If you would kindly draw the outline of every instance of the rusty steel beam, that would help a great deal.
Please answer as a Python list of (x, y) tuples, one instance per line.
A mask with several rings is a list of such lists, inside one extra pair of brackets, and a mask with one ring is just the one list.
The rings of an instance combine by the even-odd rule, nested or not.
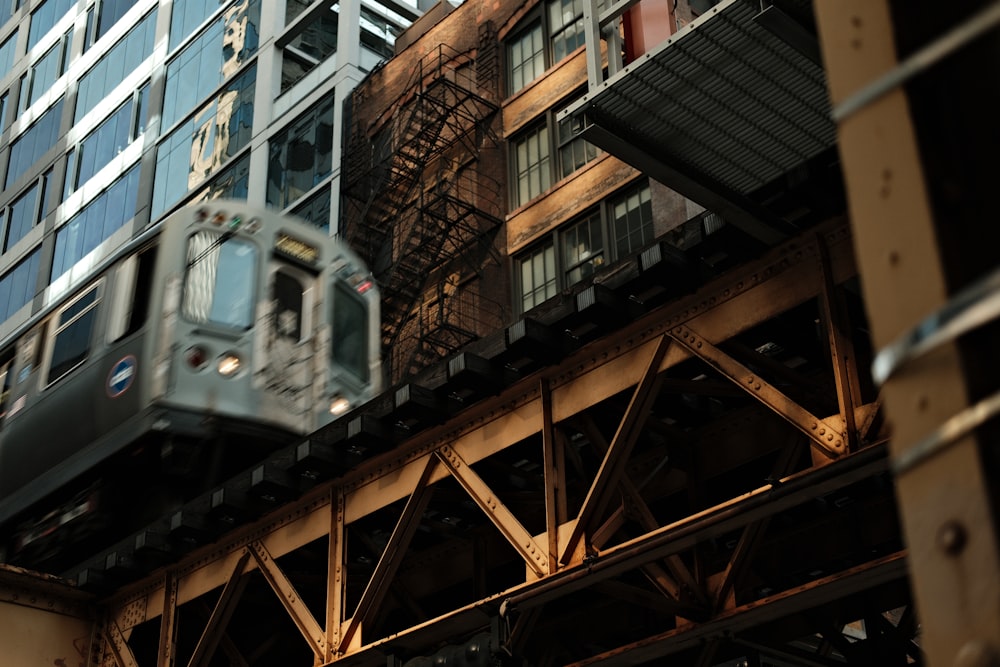
[(131, 649), (128, 645), (126, 636), (116, 621), (111, 618), (105, 625), (102, 635), (105, 642), (109, 648), (115, 663), (116, 667), (140, 667)]
[(211, 661), (239, 600), (249, 580), (244, 575), (244, 568), (251, 555), (250, 549), (245, 549), (239, 560), (233, 568), (231, 575), (213, 609), (198, 641), (192, 656), (188, 662), (188, 667), (205, 667)]
[(614, 437), (608, 447), (595, 479), (591, 485), (563, 551), (560, 562), (565, 564), (571, 561), (583, 536), (590, 531), (606, 509), (624, 472), (628, 457), (648, 416), (649, 410), (658, 393), (661, 364), (669, 345), (669, 340), (661, 336), (655, 347)]
[(538, 577), (548, 574), (548, 561), (545, 548), (539, 545), (512, 513), (482, 479), (457, 452), (446, 445), (436, 452), (438, 458), (499, 531), (508, 541)]
[(174, 667), (176, 656), (177, 604), (177, 580), (169, 570), (165, 573), (164, 584), (164, 591), (157, 659), (157, 667)]
[(336, 653), (345, 653), (354, 637), (371, 618), (384, 599), (392, 579), (395, 575), (410, 543), (419, 525), (419, 520), (426, 509), (432, 494), (427, 482), (436, 466), (437, 460), (433, 457), (428, 457), (424, 465), (423, 473), (413, 493), (406, 503), (381, 555), (368, 584), (359, 601), (353, 617), (342, 632)]
[[(302, 634), (317, 635), (309, 644), (322, 660), (350, 664), (382, 651), (379, 640), (363, 645), (345, 639), (343, 600), (343, 527), (412, 494), (422, 483), (428, 486), (453, 474), (446, 466), (439, 466), (421, 483), (428, 456), (446, 460), (452, 452), (462, 464), (461, 479), (478, 489), (471, 497), (485, 500), (489, 488), (478, 486), (469, 466), (544, 432), (551, 421), (554, 445), (561, 437), (558, 425), (686, 360), (692, 356), (685, 350), (671, 344), (658, 364), (649, 365), (653, 352), (675, 326), (689, 326), (711, 340), (724, 341), (817, 296), (823, 288), (816, 271), (816, 241), (805, 238), (710, 284), (695, 293), (626, 325), (616, 337), (594, 341), (543, 373), (549, 390), (543, 393), (538, 377), (529, 378), (404, 442), (394, 451), (366, 463), (337, 481), (336, 490), (321, 486), (261, 520), (232, 532), (218, 542), (199, 549), (169, 568), (177, 588), (169, 593), (163, 578), (141, 581), (122, 589), (108, 601), (112, 608), (138, 604), (145, 611), (140, 619), (124, 622), (123, 630), (162, 614), (170, 598), (174, 608), (222, 586), (244, 548), (257, 543), (275, 558), (322, 538), (330, 538), (330, 556), (326, 628), (310, 627)], [(595, 562), (597, 572), (611, 565), (636, 570), (641, 564), (624, 555), (639, 544), (649, 544), (651, 560), (661, 560), (690, 548), (713, 530), (729, 530), (802, 501), (805, 494), (849, 483), (880, 468), (879, 454), (863, 450), (838, 462), (834, 472), (814, 478), (808, 491), (801, 488), (794, 475), (779, 489), (764, 489), (614, 547)], [(539, 555), (536, 577), (512, 590), (422, 624), (418, 631), (421, 638), (447, 638), (451, 632), (488, 619), (507, 597), (534, 596), (536, 583), (562, 591), (573, 591), (579, 566), (550, 569), (547, 556), (549, 534), (534, 547)], [(839, 283), (855, 274), (850, 238), (844, 225), (836, 222), (824, 227), (822, 237), (830, 249), (831, 276)], [(526, 537), (516, 520), (493, 521), (499, 530)], [(865, 459), (864, 473), (858, 473), (858, 460)], [(566, 464), (554, 453), (554, 465)], [(288, 614), (304, 618), (293, 607)], [(542, 604), (544, 595), (527, 606)]]
[(726, 611), (707, 622), (680, 627), (571, 664), (565, 667), (578, 667), (632, 665), (658, 659), (683, 650), (702, 645), (706, 640), (735, 633), (857, 593), (906, 577), (906, 560), (904, 552), (898, 552), (841, 572)]
[(325, 632), (316, 621), (287, 577), (277, 564), (262, 542), (257, 541), (250, 544), (248, 549), (262, 575), (276, 594), (285, 610), (298, 629), (317, 658), (322, 659), (327, 649)]
[(703, 360), (751, 396), (765, 405), (808, 437), (820, 452), (831, 459), (844, 453), (846, 449), (841, 426), (823, 418), (816, 417), (764, 379), (711, 343), (708, 339), (685, 326), (676, 326), (668, 335), (695, 356)]
[[(912, 38), (920, 18), (894, 22), (889, 0), (815, 0), (814, 6), (838, 133), (841, 158), (865, 299), (875, 350), (885, 349), (948, 303), (954, 275), (964, 272), (941, 253), (940, 240), (950, 221), (935, 219), (930, 186), (911, 108), (914, 103), (903, 84), (929, 62), (950, 66), (943, 54), (969, 48), (969, 28), (988, 28), (982, 16), (954, 17), (962, 22), (949, 32), (937, 34), (905, 61), (898, 62), (896, 35)], [(931, 665), (1000, 664), (1000, 548), (995, 514), (996, 482), (987, 477), (980, 449), (996, 443), (980, 443), (974, 433), (960, 433), (938, 454), (897, 472), (895, 481), (905, 541), (909, 545), (914, 597), (922, 629), (921, 643)], [(909, 362), (882, 385), (887, 415), (893, 423), (892, 454), (895, 461), (907, 459), (926, 437), (973, 404), (964, 368), (961, 343), (947, 339), (933, 351)], [(982, 2), (991, 18), (994, 37), (1000, 5)], [(977, 201), (976, 193), (969, 192), (968, 201)], [(957, 187), (974, 185), (958, 180)]]

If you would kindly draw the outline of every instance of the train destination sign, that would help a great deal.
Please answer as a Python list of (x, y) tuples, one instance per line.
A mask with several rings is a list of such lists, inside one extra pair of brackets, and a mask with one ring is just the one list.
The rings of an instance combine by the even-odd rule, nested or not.
[(282, 232), (279, 232), (276, 237), (275, 248), (276, 251), (295, 260), (309, 264), (316, 264), (319, 258), (318, 248)]

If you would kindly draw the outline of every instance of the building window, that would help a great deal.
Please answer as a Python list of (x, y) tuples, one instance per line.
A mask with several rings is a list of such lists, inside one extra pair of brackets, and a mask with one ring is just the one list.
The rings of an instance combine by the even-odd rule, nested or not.
[(565, 177), (597, 158), (600, 153), (598, 149), (580, 136), (585, 126), (583, 116), (565, 118), (557, 123), (558, 141), (557, 151), (560, 177)]
[(21, 7), (22, 0), (0, 0), (0, 26), (4, 25), (13, 15), (13, 13)]
[(56, 232), (54, 255), (50, 282), (53, 282), (72, 268), (75, 263), (82, 259), (131, 219), (135, 216), (140, 165), (136, 164), (107, 189), (99, 195)]
[(273, 137), (270, 143), (268, 175), (267, 203), (272, 206), (283, 208), (294, 202), (332, 173), (333, 113), (333, 97), (328, 96)]
[(622, 257), (638, 250), (653, 239), (653, 223), (652, 208), (648, 183), (636, 188), (612, 200), (611, 204), (612, 216), (612, 225), (616, 246), (617, 256)]
[[(533, 14), (527, 27), (507, 43), (507, 93), (513, 95), (538, 77), (548, 68), (554, 66), (583, 44), (585, 40), (583, 25), (583, 0), (547, 0), (542, 11)], [(604, 2), (598, 2), (598, 7), (603, 7)]]
[(86, 182), (118, 155), (143, 132), (146, 120), (148, 84), (142, 87), (129, 99), (81, 141), (79, 145), (68, 153), (65, 195), (69, 195)]
[(241, 157), (219, 172), (191, 199), (191, 203), (223, 198), (230, 199), (246, 200), (248, 196), (250, 153), (246, 152)]
[(29, 31), (28, 48), (29, 52), (37, 44), (44, 35), (48, 33), (65, 14), (76, 4), (76, 0), (45, 0), (31, 15)]
[[(337, 45), (338, 23), (338, 15), (333, 6), (320, 5), (315, 14), (299, 22), (295, 32), (284, 36), (281, 41), (285, 44), (282, 53), (281, 92), (285, 92), (310, 71), (336, 52)], [(291, 13), (293, 7), (287, 7), (286, 14)]]
[(601, 217), (599, 212), (595, 212), (579, 222), (573, 223), (561, 234), (560, 245), (563, 257), (563, 266), (566, 284), (572, 284), (591, 276), (604, 262), (604, 248)]
[(519, 267), (519, 291), (521, 295), (521, 308), (522, 312), (526, 311), (555, 295), (557, 286), (555, 252), (554, 245), (550, 241), (518, 258), (517, 263)]
[(55, 145), (59, 135), (63, 104), (63, 100), (59, 99), (56, 103), (43, 114), (38, 120), (19, 136), (10, 143), (9, 159), (4, 188), (9, 187), (39, 159)]
[[(169, 44), (169, 52), (182, 42), (211, 15), (222, 6), (229, 4), (230, 0), (174, 0), (172, 4)], [(242, 0), (239, 4), (245, 7), (247, 0)]]
[(518, 137), (512, 142), (514, 181), (516, 185), (514, 207), (520, 206), (549, 188), (552, 183), (550, 161), (549, 157), (550, 153), (548, 125), (543, 123)]
[(62, 39), (45, 53), (21, 78), (20, 108), (22, 112), (36, 102), (56, 81), (65, 71), (68, 66), (70, 41), (73, 33), (69, 31)]
[[(0, 44), (0, 78), (5, 77), (10, 71), (13, 66), (15, 58), (17, 39), (18, 34), (16, 29), (7, 40)], [(1, 6), (4, 0), (0, 0)]]
[(292, 214), (312, 224), (318, 228), (328, 233), (330, 229), (331, 203), (331, 194), (329, 188), (323, 188), (321, 191), (311, 197), (292, 211)]
[[(512, 202), (515, 207), (522, 205), (551, 187), (558, 179), (566, 177), (598, 157), (600, 151), (580, 137), (583, 127), (582, 120), (571, 118), (556, 123), (557, 113), (546, 113), (541, 123), (515, 137), (510, 144), (513, 181), (516, 185)], [(556, 155), (556, 161), (550, 160), (550, 155)]]
[[(581, 218), (576, 219), (557, 230), (538, 245), (515, 257), (515, 266), (519, 267), (516, 290), (519, 295), (522, 313), (555, 295), (558, 290), (566, 288), (591, 276), (608, 261), (621, 259), (635, 252), (653, 240), (652, 213), (648, 181), (643, 181), (608, 199), (601, 205)], [(609, 248), (606, 239), (615, 239), (614, 248)]]
[(181, 198), (193, 187), (201, 183), (249, 143), (252, 127), (256, 65), (252, 65), (242, 74), (234, 79), (211, 100), (177, 128), (158, 146), (154, 181), (152, 210), (155, 217)]
[(508, 44), (507, 52), (508, 58), (508, 94), (514, 94), (543, 73), (546, 66), (541, 22), (539, 21), (527, 29), (516, 38)]
[(13, 247), (19, 241), (42, 219), (45, 201), (45, 197), (51, 173), (51, 169), (38, 181), (31, 186), (14, 201), (6, 211), (6, 227), (4, 231), (3, 246), (2, 250), (5, 253)]
[(6, 321), (32, 300), (34, 296), (38, 276), (40, 257), (40, 250), (36, 249), (0, 278), (0, 321)]
[(98, 104), (151, 54), (155, 38), (156, 10), (154, 10), (133, 27), (125, 37), (117, 43), (86, 73), (80, 78), (75, 118), (77, 122)]
[(88, 9), (83, 49), (84, 53), (90, 48), (137, 3), (137, 0), (99, 0), (96, 4)]
[(260, 14), (259, 0), (245, 1), (229, 8), (167, 64), (162, 121), (161, 127), (168, 128), (202, 101), (225, 80), (235, 74), (256, 52), (258, 45), (258, 26)]

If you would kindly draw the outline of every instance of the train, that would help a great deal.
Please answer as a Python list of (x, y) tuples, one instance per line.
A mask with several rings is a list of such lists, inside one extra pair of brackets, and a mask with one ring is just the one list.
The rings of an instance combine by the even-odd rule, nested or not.
[(341, 240), (302, 220), (240, 201), (213, 200), (180, 208), (80, 275), (65, 292), (0, 343), (0, 533), (8, 561), (30, 563), (46, 549), (62, 548), (53, 538), (66, 526), (96, 515), (121, 525), (155, 519), (169, 508), (370, 400), (382, 391), (379, 288), (362, 260)]

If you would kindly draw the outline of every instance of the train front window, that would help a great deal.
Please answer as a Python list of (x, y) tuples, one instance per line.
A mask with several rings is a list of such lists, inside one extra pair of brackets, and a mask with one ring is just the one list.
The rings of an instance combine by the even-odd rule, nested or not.
[(367, 342), (368, 326), (366, 305), (356, 292), (344, 283), (337, 281), (335, 285), (333, 306), (332, 353), (334, 363), (343, 368), (364, 382), (368, 382), (368, 351)]
[(253, 301), (258, 255), (256, 247), (250, 242), (212, 232), (199, 232), (189, 238), (187, 254), (187, 270), (184, 287), (183, 314), (190, 321), (201, 324), (208, 323), (234, 328), (249, 329), (253, 322)]
[(54, 336), (48, 374), (48, 384), (52, 384), (73, 370), (85, 360), (89, 352), (91, 335), (95, 323), (97, 299), (97, 289), (96, 287), (67, 307), (59, 314), (56, 324), (56, 331)]

